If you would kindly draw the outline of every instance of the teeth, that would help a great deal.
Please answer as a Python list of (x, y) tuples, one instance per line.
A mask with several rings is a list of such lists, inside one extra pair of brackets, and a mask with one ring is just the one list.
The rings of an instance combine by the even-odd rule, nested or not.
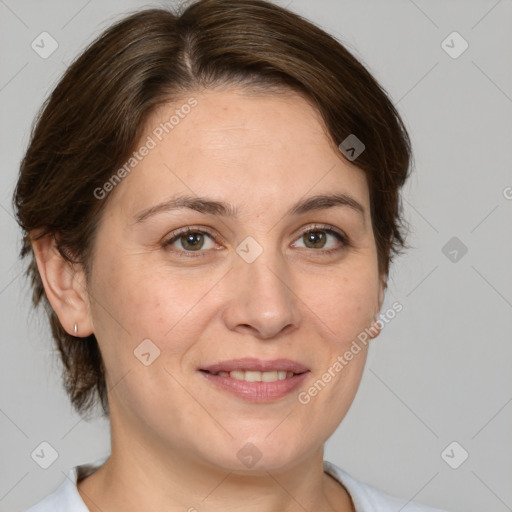
[(274, 382), (280, 380), (284, 380), (293, 376), (294, 374), (293, 372), (279, 371), (270, 371), (266, 372), (254, 371), (233, 371), (229, 372), (221, 371), (215, 374), (224, 377), (228, 376), (234, 379), (239, 380), (243, 380), (249, 382)]

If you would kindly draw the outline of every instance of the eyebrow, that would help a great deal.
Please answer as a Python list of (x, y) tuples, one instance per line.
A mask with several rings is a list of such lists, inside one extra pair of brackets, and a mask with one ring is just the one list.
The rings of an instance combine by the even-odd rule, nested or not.
[[(140, 223), (149, 218), (159, 213), (172, 211), (178, 209), (187, 208), (201, 213), (227, 217), (236, 217), (238, 214), (238, 209), (227, 203), (204, 197), (182, 195), (143, 210), (135, 215), (135, 220), (134, 224)], [(323, 194), (313, 196), (298, 202), (288, 210), (287, 215), (300, 215), (313, 211), (335, 207), (347, 207), (359, 213), (365, 218), (365, 208), (354, 198), (348, 194), (344, 193), (335, 193), (331, 194)]]

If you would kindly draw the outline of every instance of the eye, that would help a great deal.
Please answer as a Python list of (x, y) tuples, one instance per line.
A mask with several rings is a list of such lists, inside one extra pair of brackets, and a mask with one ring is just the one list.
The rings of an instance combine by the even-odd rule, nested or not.
[(176, 248), (178, 252), (204, 252), (203, 250), (213, 249), (215, 247), (215, 243), (211, 234), (203, 230), (191, 227), (187, 227), (175, 233), (171, 238), (164, 242), (163, 246), (166, 247), (171, 246)]
[[(349, 245), (347, 237), (330, 226), (313, 226), (303, 232), (298, 241), (292, 244), (292, 246), (301, 248), (319, 250), (326, 253), (337, 251)], [(296, 245), (301, 243), (304, 245)]]
[[(212, 234), (205, 230), (193, 227), (187, 227), (173, 233), (170, 239), (162, 243), (162, 248), (172, 247), (171, 250), (185, 256), (201, 256), (210, 250), (215, 250), (216, 243)], [(302, 232), (302, 235), (291, 246), (303, 249), (312, 249), (320, 253), (331, 253), (341, 250), (349, 245), (348, 237), (331, 226), (315, 225)]]

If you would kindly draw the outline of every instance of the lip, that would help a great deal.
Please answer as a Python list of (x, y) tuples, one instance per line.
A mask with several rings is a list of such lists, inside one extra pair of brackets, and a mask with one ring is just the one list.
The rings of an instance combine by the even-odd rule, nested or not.
[[(249, 402), (256, 403), (264, 403), (273, 402), (282, 398), (296, 390), (304, 381), (310, 373), (309, 369), (300, 363), (288, 359), (262, 360), (255, 358), (243, 358), (221, 362), (199, 369), (199, 373), (205, 377), (209, 382), (217, 387)], [(260, 371), (260, 372), (281, 370), (296, 373), (291, 377), (273, 382), (249, 382), (242, 380), (234, 379), (229, 376), (213, 375), (217, 372), (229, 372), (239, 370)]]
[(282, 370), (301, 374), (310, 370), (303, 365), (295, 361), (288, 359), (263, 360), (256, 358), (241, 358), (221, 362), (201, 368), (199, 369), (215, 373), (222, 371), (230, 372), (231, 371), (240, 371), (244, 370), (265, 372)]
[(198, 372), (202, 375), (211, 383), (217, 387), (249, 402), (258, 403), (264, 403), (273, 402), (282, 398), (296, 390), (311, 373), (308, 371), (293, 376), (280, 381), (270, 382), (250, 382), (234, 379), (229, 376), (221, 376), (208, 373), (205, 370)]

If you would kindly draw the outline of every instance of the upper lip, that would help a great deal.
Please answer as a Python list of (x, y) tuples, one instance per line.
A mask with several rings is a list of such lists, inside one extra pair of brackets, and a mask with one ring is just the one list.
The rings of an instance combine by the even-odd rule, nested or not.
[(307, 367), (295, 361), (286, 359), (263, 360), (255, 358), (241, 358), (221, 362), (201, 368), (201, 369), (212, 373), (216, 373), (222, 371), (228, 372), (235, 371), (242, 371), (244, 370), (266, 372), (279, 370), (296, 373), (303, 373), (310, 370)]

